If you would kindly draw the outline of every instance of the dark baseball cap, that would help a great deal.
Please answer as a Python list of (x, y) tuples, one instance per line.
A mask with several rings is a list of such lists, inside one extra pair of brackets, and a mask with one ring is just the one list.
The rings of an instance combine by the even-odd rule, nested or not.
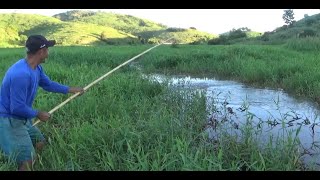
[(27, 52), (34, 52), (45, 47), (51, 47), (55, 45), (56, 43), (56, 41), (54, 40), (47, 40), (44, 36), (40, 35), (32, 35), (30, 36), (29, 36), (26, 42), (26, 48)]

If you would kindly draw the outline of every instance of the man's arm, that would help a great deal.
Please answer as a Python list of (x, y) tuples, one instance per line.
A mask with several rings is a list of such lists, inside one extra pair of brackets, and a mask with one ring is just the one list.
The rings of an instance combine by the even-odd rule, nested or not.
[(25, 74), (18, 74), (20, 75), (16, 75), (11, 78), (10, 93), (10, 98), (11, 96), (10, 103), (10, 113), (17, 116), (23, 117), (29, 119), (31, 119), (37, 116), (38, 112), (38, 111), (33, 109), (26, 104), (27, 95), (27, 89), (29, 85), (29, 77)]

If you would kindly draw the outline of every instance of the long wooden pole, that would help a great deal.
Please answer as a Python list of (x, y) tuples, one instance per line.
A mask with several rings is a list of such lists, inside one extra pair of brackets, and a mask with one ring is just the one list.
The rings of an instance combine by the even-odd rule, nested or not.
[[(84, 91), (85, 91), (95, 84), (97, 83), (109, 75), (123, 66), (138, 58), (139, 57), (153, 49), (161, 45), (165, 42), (171, 39), (173, 38), (171, 38), (155, 46), (150, 48), (136, 56), (132, 58), (121, 64), (115, 68), (97, 79), (85, 87), (84, 86)], [(71, 96), (63, 102), (55, 107), (51, 110), (50, 109), (49, 114), (51, 114), (63, 106), (70, 101), (76, 97), (80, 95), (79, 91), (78, 93), (75, 94)], [(42, 120), (38, 120), (32, 125), (34, 126), (38, 124)]]

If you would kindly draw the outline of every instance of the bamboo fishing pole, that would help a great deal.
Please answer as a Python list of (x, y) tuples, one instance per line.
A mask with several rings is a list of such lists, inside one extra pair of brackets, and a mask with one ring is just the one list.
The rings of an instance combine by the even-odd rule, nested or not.
[[(161, 45), (171, 39), (173, 38), (170, 38), (159, 44), (150, 48), (134, 57), (121, 64), (115, 68), (97, 79), (85, 87), (84, 86), (84, 91), (85, 91), (95, 84), (97, 83), (109, 75), (123, 66), (134, 60), (139, 57), (153, 49)], [(78, 92), (71, 96), (63, 102), (58, 105), (48, 112), (50, 114), (51, 114), (63, 106), (70, 101), (76, 97), (80, 95), (80, 93)], [(33, 125), (34, 126), (38, 124), (38, 123), (42, 121), (38, 119)]]

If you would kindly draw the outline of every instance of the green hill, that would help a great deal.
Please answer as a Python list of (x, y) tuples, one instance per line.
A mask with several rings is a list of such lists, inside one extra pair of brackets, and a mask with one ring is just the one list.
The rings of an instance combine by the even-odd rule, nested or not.
[(56, 26), (54, 25), (59, 24), (61, 21), (55, 18), (44, 16), (39, 15), (19, 14), (11, 13), (13, 14), (0, 14), (0, 46), (15, 46), (24, 44), (28, 34), (23, 33), (27, 30), (36, 28), (43, 29), (41, 28), (49, 29), (49, 27)]
[(297, 46), (296, 43), (304, 41), (310, 41), (311, 44), (315, 41), (310, 39), (319, 39), (320, 31), (320, 14), (310, 16), (306, 16), (302, 19), (298, 21), (294, 22), (290, 25), (285, 25), (281, 26), (270, 32), (266, 32), (262, 33), (247, 31), (249, 29), (243, 30), (241, 27), (237, 30), (231, 30), (230, 32), (222, 34), (217, 38), (210, 40), (208, 44), (271, 44), (269, 45), (276, 44), (288, 44), (291, 46)]
[(139, 33), (147, 31), (155, 31), (164, 29), (168, 28), (164, 25), (163, 25), (144, 19), (139, 18), (129, 15), (122, 15), (113, 13), (101, 12), (83, 11), (77, 10), (73, 10), (75, 11), (69, 11), (52, 16), (63, 21), (83, 22), (96, 24), (104, 26), (111, 27), (118, 30), (133, 34)]
[(49, 38), (56, 39), (57, 42), (62, 45), (90, 45), (113, 44), (127, 44), (131, 42), (138, 42), (138, 38), (132, 35), (122, 32), (109, 27), (105, 27), (94, 24), (85, 23), (77, 22), (79, 23), (73, 22), (61, 22), (61, 23), (49, 29), (49, 28), (40, 29), (36, 28), (26, 31), (25, 30), (26, 34), (43, 34)]
[(247, 28), (234, 29), (219, 36), (204, 32), (199, 31), (193, 27), (187, 29), (172, 27), (168, 27), (162, 24), (145, 19), (139, 18), (129, 15), (124, 15), (112, 13), (101, 12), (83, 11), (76, 10), (58, 14), (52, 17), (37, 15), (12, 13), (10, 14), (0, 14), (0, 47), (8, 47), (23, 46), (27, 37), (32, 34), (41, 34), (49, 38), (56, 39), (59, 45), (94, 45), (117, 44), (125, 44), (156, 43), (169, 38), (174, 38), (172, 42), (187, 44), (258, 44), (282, 44), (291, 43), (297, 39), (301, 40), (308, 37), (315, 38), (319, 36), (320, 32), (320, 14), (306, 17), (288, 26), (287, 25), (277, 28), (271, 32), (263, 32), (265, 33), (254, 32)]
[(132, 34), (138, 37), (140, 41), (150, 43), (154, 43), (169, 38), (174, 37), (176, 43), (201, 43), (205, 42), (217, 36), (208, 33), (199, 31), (194, 28), (187, 29), (168, 27), (164, 25), (150, 21), (145, 19), (139, 18), (129, 15), (123, 15), (112, 13), (101, 12), (83, 11), (76, 10), (63, 13), (52, 16), (64, 21), (69, 22), (80, 22), (91, 23), (103, 26), (112, 27), (112, 28)]
[(12, 47), (23, 46), (28, 36), (32, 34), (42, 34), (48, 38), (57, 40), (57, 43), (61, 45), (94, 45), (117, 44), (126, 44), (157, 43), (162, 40), (174, 37), (174, 42), (179, 43), (189, 43), (193, 44), (206, 43), (210, 39), (214, 38), (214, 35), (196, 30), (195, 28), (185, 29), (168, 27), (164, 25), (129, 15), (122, 15), (118, 14), (101, 12), (81, 11), (76, 10), (58, 14), (51, 17), (39, 15), (13, 13), (9, 14), (0, 14), (0, 47)]
[(22, 14), (0, 14), (0, 47), (6, 47), (23, 46), (27, 37), (32, 34), (42, 34), (48, 38), (57, 40), (58, 44), (63, 45), (88, 45), (111, 44), (124, 44), (137, 43), (139, 42), (138, 38), (132, 35), (115, 29), (110, 27), (106, 27), (95, 24), (78, 22), (64, 22), (56, 18), (38, 15)]
[(268, 44), (282, 44), (297, 38), (302, 39), (300, 38), (315, 37), (319, 37), (320, 33), (320, 14), (310, 16), (306, 16), (302, 19), (296, 22), (295, 22), (288, 26), (286, 25), (282, 25), (284, 26), (275, 29), (274, 31), (270, 32), (265, 32), (260, 38), (256, 38), (256, 40), (259, 40), (264, 42)]

